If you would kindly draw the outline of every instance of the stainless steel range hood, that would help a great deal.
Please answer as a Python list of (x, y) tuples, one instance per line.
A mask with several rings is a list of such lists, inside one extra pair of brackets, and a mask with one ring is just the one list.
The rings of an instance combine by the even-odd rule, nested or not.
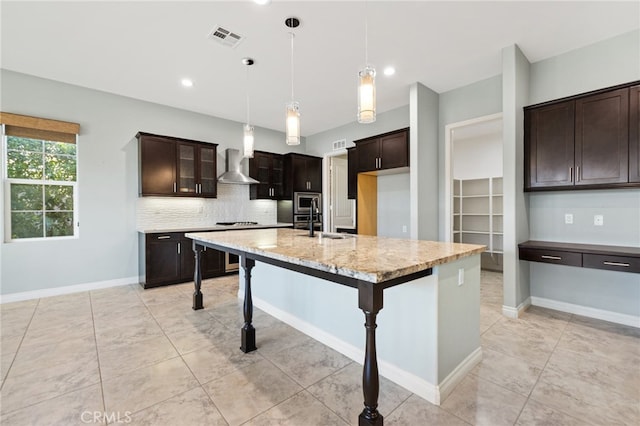
[(241, 165), (242, 157), (239, 150), (229, 148), (225, 150), (226, 157), (225, 161), (226, 165), (226, 172), (219, 176), (218, 181), (219, 183), (230, 184), (239, 184), (246, 185), (260, 182), (243, 174), (241, 170)]

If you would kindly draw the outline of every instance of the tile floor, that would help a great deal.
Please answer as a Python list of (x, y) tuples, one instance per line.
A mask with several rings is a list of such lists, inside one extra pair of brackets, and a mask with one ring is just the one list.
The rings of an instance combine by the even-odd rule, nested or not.
[[(242, 323), (242, 309), (236, 298), (237, 275), (203, 282), (206, 310), (195, 312), (190, 309), (192, 284), (145, 290), (135, 285), (1, 305), (1, 352), (0, 425), (138, 424), (143, 425), (355, 425), (362, 406), (360, 365), (258, 310), (254, 313), (259, 350), (246, 355), (239, 351), (239, 328)], [(501, 317), (502, 275), (483, 271), (481, 293), (482, 361), (455, 389), (439, 408), (385, 379), (381, 380), (380, 412), (385, 416), (385, 425), (519, 425), (532, 424), (563, 425), (640, 425), (640, 330), (539, 308), (531, 308), (519, 321)]]

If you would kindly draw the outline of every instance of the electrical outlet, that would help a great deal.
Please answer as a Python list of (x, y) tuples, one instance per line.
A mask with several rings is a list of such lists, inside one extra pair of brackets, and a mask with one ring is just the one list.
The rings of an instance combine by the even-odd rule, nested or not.
[(458, 285), (461, 286), (464, 282), (464, 269), (462, 268), (460, 268), (458, 272)]
[(573, 224), (573, 214), (568, 213), (566, 214), (565, 215), (565, 224)]
[(603, 226), (603, 215), (594, 215), (594, 225), (597, 226)]
[(402, 233), (407, 233), (407, 227), (408, 226), (404, 225), (402, 227)]

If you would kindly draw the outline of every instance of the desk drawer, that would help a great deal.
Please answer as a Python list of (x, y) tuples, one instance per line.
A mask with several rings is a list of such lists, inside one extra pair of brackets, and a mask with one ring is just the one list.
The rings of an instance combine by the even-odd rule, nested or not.
[(612, 270), (626, 272), (640, 273), (640, 258), (632, 257), (588, 254), (583, 254), (583, 266), (585, 267), (599, 269)]
[(555, 264), (581, 267), (583, 264), (583, 258), (581, 253), (547, 250), (540, 249), (520, 248), (519, 251), (519, 258), (523, 260)]

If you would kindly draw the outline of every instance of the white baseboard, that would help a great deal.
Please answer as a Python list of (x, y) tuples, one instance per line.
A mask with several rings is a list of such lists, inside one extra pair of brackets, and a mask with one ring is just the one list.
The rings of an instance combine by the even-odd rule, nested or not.
[(598, 309), (585, 306), (572, 304), (555, 300), (532, 296), (531, 301), (532, 305), (556, 310), (569, 313), (616, 323), (634, 327), (640, 328), (640, 317), (631, 315)]
[(476, 365), (482, 361), (482, 349), (480, 346), (464, 360), (443, 380), (439, 387), (439, 402), (435, 405), (438, 405), (446, 399), (453, 390), (457, 384), (459, 384)]
[(0, 295), (0, 304), (28, 300), (61, 295), (107, 288), (135, 284), (139, 283), (139, 276), (131, 277), (89, 283), (60, 287), (43, 289)]
[[(331, 348), (339, 352), (358, 363), (362, 365), (364, 358), (364, 350), (344, 341), (309, 323), (258, 298), (253, 297), (254, 306)], [(439, 387), (384, 360), (378, 359), (379, 374), (430, 402), (439, 406), (441, 398)], [(244, 291), (240, 290), (237, 295), (241, 300), (244, 296)], [(461, 371), (467, 371), (465, 366)], [(469, 358), (462, 363), (467, 363)]]
[(533, 298), (529, 297), (515, 308), (503, 305), (502, 308), (502, 312), (504, 316), (515, 319), (519, 318), (522, 314), (532, 303), (532, 299)]

